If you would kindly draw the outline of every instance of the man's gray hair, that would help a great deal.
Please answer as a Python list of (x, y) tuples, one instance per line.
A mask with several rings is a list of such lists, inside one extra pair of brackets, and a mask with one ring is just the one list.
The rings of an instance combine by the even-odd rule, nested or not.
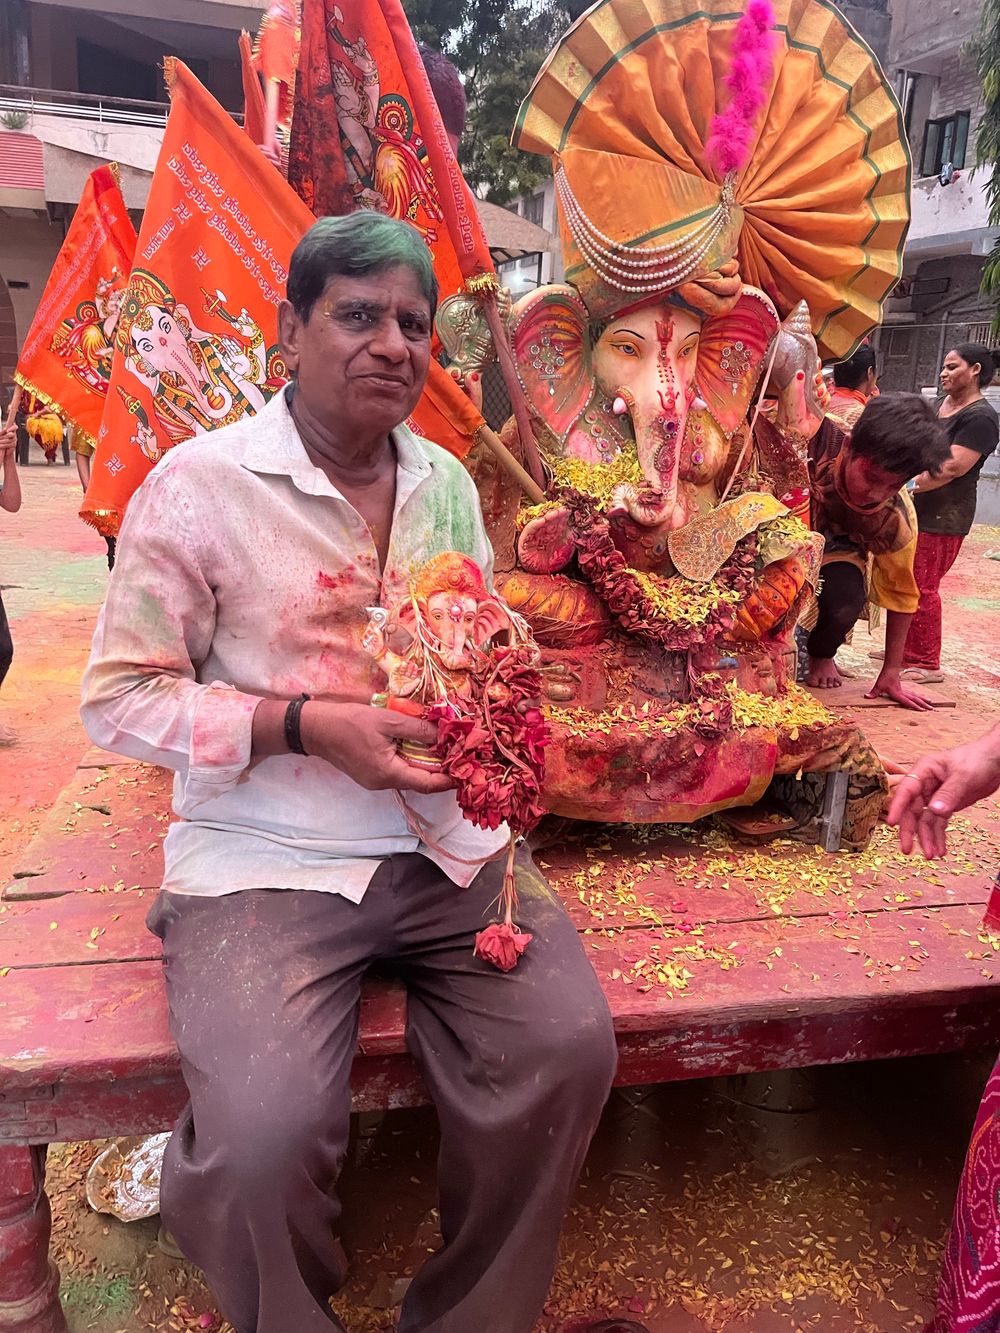
[(342, 217), (322, 217), (300, 239), (291, 257), (286, 295), (301, 319), (307, 321), (331, 278), (339, 276), (361, 277), (401, 266), (407, 267), (413, 272), (434, 316), (438, 299), (438, 290), (430, 251), (420, 233), (410, 224), (369, 210), (360, 210)]

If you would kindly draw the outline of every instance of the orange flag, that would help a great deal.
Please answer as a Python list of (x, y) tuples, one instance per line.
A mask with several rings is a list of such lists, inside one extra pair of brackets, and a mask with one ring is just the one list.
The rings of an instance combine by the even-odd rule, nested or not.
[[(431, 249), (441, 297), (466, 289), (498, 288), (496, 276), (475, 203), (455, 159), (410, 28), (398, 0), (311, 0), (303, 6), (302, 33), (289, 161), (289, 180), (316, 214), (340, 215), (365, 206), (408, 221), (420, 231)], [(484, 421), (459, 386), (433, 361), (428, 386), (410, 421), (416, 430), (460, 457), (465, 457)]]
[(312, 0), (304, 6), (288, 178), (317, 216), (368, 207), (411, 222), (423, 235), (432, 251), (442, 297), (458, 291), (470, 278), (497, 282), (477, 209), (452, 152), (423, 64), (399, 0)]
[(272, 86), (277, 95), (277, 123), (286, 126), (290, 123), (299, 50), (300, 32), (297, 0), (271, 0), (261, 22), (253, 50), (253, 65), (264, 81), (265, 87)]
[(301, 200), (181, 61), (168, 57), (165, 67), (172, 105), (115, 334), (115, 353), (110, 389), (81, 516), (107, 535), (115, 535), (130, 497), (165, 450), (193, 436), (257, 412), (288, 379), (277, 342), (277, 305), (284, 295), (290, 252), (314, 219)]
[(263, 141), (265, 130), (265, 106), (263, 93), (258, 75), (253, 63), (251, 38), (248, 32), (242, 30), (239, 41), (242, 82), (244, 94), (244, 130), (254, 144), (259, 146)]
[(60, 414), (92, 447), (99, 430), (111, 376), (114, 333), (135, 250), (136, 236), (119, 188), (116, 166), (103, 166), (90, 175), (21, 350), (14, 378), (19, 385)]

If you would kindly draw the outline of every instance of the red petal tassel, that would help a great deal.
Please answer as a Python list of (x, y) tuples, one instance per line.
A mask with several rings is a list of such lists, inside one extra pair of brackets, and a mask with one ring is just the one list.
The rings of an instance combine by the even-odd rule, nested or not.
[(516, 925), (501, 923), (494, 923), (476, 935), (474, 952), (475, 956), (491, 963), (503, 972), (509, 972), (515, 967), (519, 958), (533, 938), (530, 933), (520, 931)]

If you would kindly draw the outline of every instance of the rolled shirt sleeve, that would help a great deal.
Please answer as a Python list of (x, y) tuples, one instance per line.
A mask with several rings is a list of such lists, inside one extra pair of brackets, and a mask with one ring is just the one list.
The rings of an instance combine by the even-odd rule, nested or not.
[(168, 465), (155, 470), (134, 495), (122, 528), (115, 567), (94, 635), (90, 659), (82, 681), (81, 717), (92, 741), (103, 748), (178, 772), (186, 805), (194, 805), (235, 785), (251, 760), (253, 716), (261, 698), (235, 689), (223, 682), (199, 682), (198, 668), (208, 655), (215, 627), (216, 602), (205, 576), (199, 541), (191, 528), (186, 498)]

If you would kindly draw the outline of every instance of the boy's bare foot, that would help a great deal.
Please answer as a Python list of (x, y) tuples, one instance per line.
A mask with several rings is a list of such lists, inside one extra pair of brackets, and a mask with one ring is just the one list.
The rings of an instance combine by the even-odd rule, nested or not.
[(839, 688), (842, 684), (841, 676), (834, 659), (824, 659), (810, 657), (806, 683), (813, 688)]

